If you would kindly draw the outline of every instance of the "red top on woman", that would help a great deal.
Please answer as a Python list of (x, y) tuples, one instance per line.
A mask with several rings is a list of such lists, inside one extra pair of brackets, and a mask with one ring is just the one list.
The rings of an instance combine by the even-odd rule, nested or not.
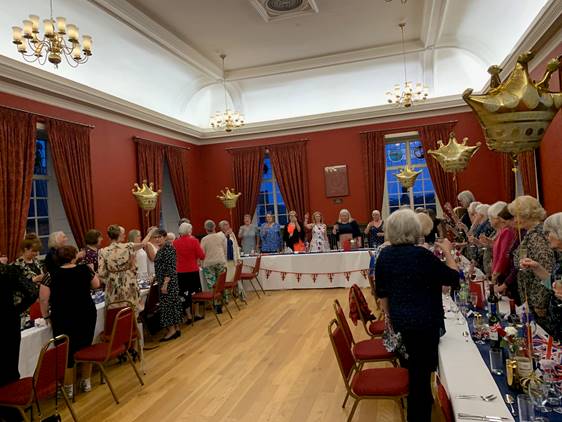
[(176, 251), (176, 269), (177, 273), (199, 272), (199, 268), (197, 260), (202, 260), (205, 258), (205, 254), (199, 243), (198, 239), (192, 236), (181, 236), (172, 243)]
[(493, 267), (492, 272), (500, 274), (504, 277), (508, 275), (511, 262), (510, 251), (515, 240), (515, 230), (509, 227), (503, 227), (496, 237), (493, 244)]

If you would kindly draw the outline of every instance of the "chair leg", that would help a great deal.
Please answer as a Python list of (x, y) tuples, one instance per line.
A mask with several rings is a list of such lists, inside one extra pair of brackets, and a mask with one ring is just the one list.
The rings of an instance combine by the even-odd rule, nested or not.
[[(77, 422), (78, 420), (71, 402), (63, 388), (60, 390), (62, 390), (63, 398), (69, 410), (74, 421)], [(73, 395), (74, 398), (75, 394), (75, 392)]]
[(142, 387), (143, 385), (144, 387), (144, 382), (138, 370), (131, 357), (129, 352), (127, 351), (126, 353), (128, 362), (132, 367)]
[[(75, 362), (75, 367), (73, 373), (73, 393), (72, 402), (74, 403), (76, 402), (76, 398), (78, 391), (78, 383), (77, 379), (78, 373), (77, 368), (78, 364), (79, 363)], [(64, 386), (63, 387), (62, 385), (61, 390), (64, 390)]]
[(103, 364), (97, 363), (96, 363), (99, 368), (101, 373), (103, 373), (104, 379), (105, 379), (116, 404), (119, 404), (119, 401), (117, 396), (114, 390), (109, 378), (108, 379), (107, 374), (103, 366)]
[(351, 422), (353, 418), (355, 412), (359, 403), (360, 399), (356, 399), (351, 410), (351, 412), (347, 420), (347, 422)]
[(346, 395), (342, 404), (342, 408), (345, 408), (347, 401), (349, 397), (349, 392), (346, 392)]
[(401, 398), (397, 400), (400, 411), (401, 419), (402, 422), (406, 422), (406, 418), (404, 410), (404, 400), (405, 399)]
[(212, 303), (212, 309), (216, 319), (220, 327), (221, 326), (222, 326), (221, 322), (216, 311), (216, 306), (214, 300)]
[[(21, 415), (24, 422), (29, 422), (30, 420), (27, 416), (24, 409), (20, 407), (17, 407), (17, 408)], [(33, 421), (32, 411), (33, 411), (31, 407), (31, 421)]]
[(227, 311), (231, 319), (233, 319), (233, 317), (228, 307), (224, 301), (223, 304), (224, 307)]
[(258, 298), (259, 300), (260, 298), (260, 296), (253, 282), (253, 279), (249, 279), (249, 281), (254, 291)]
[(241, 310), (240, 306), (238, 304), (236, 297), (235, 298), (234, 294), (232, 294), (233, 300), (239, 312)]
[(257, 276), (256, 274), (255, 279), (260, 287), (261, 290), (264, 296), (266, 296), (266, 293), (262, 285)]

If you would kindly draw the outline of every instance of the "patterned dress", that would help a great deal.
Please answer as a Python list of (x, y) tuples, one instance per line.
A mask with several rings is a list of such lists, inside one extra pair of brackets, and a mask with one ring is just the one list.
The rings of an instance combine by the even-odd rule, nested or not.
[[(551, 332), (550, 322), (546, 314), (552, 294), (551, 288), (545, 286), (544, 283), (529, 270), (520, 270), (517, 275), (518, 288), (522, 303), (527, 298), (528, 304), (531, 311), (538, 324), (547, 331)], [(519, 268), (520, 255), (523, 250), (527, 257), (539, 263), (549, 272), (553, 270), (555, 263), (555, 258), (554, 251), (550, 248), (549, 243), (543, 229), (543, 224), (538, 224), (527, 232), (522, 240), (520, 245), (514, 253), (514, 263), (516, 268)]]
[(312, 235), (310, 245), (310, 252), (325, 252), (330, 250), (330, 246), (327, 237), (327, 228), (325, 224), (314, 224), (312, 228)]
[(115, 243), (99, 250), (99, 259), (98, 274), (100, 278), (106, 286), (105, 295), (105, 299), (106, 305), (114, 302), (123, 301), (130, 301), (136, 308), (139, 304), (139, 290), (136, 277), (135, 254), (133, 243)]
[(183, 320), (183, 312), (176, 270), (176, 253), (174, 248), (170, 242), (166, 242), (158, 251), (155, 258), (155, 280), (161, 286), (163, 285), (165, 276), (170, 278), (167, 287), (167, 294), (160, 294), (160, 324), (163, 329), (177, 324), (181, 324)]

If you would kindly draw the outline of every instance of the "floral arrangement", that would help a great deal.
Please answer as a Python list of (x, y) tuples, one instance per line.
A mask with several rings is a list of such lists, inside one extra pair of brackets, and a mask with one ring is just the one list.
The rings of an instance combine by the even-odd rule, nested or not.
[(524, 339), (519, 336), (519, 332), (517, 328), (512, 326), (509, 326), (504, 329), (500, 324), (497, 324), (491, 328), (496, 330), (501, 338), (501, 346), (507, 349), (512, 356), (518, 355), (520, 350), (525, 349)]

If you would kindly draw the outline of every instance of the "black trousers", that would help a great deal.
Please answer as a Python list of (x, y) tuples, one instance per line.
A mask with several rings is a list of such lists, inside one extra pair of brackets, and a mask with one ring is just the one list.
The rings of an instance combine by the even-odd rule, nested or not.
[(438, 361), (439, 327), (433, 329), (413, 330), (401, 331), (402, 337), (408, 357), (406, 361), (404, 358), (401, 362), (402, 366), (408, 369), (409, 375), (409, 389), (407, 415), (408, 422), (431, 422), (431, 414), (433, 401), (431, 387), (431, 373), (437, 369)]
[(191, 295), (197, 292), (201, 292), (202, 291), (199, 273), (197, 270), (197, 272), (177, 273), (178, 279), (178, 284), (180, 292), (180, 297), (182, 301), (182, 305), (184, 313), (187, 309), (191, 309), (192, 303), (192, 299)]

